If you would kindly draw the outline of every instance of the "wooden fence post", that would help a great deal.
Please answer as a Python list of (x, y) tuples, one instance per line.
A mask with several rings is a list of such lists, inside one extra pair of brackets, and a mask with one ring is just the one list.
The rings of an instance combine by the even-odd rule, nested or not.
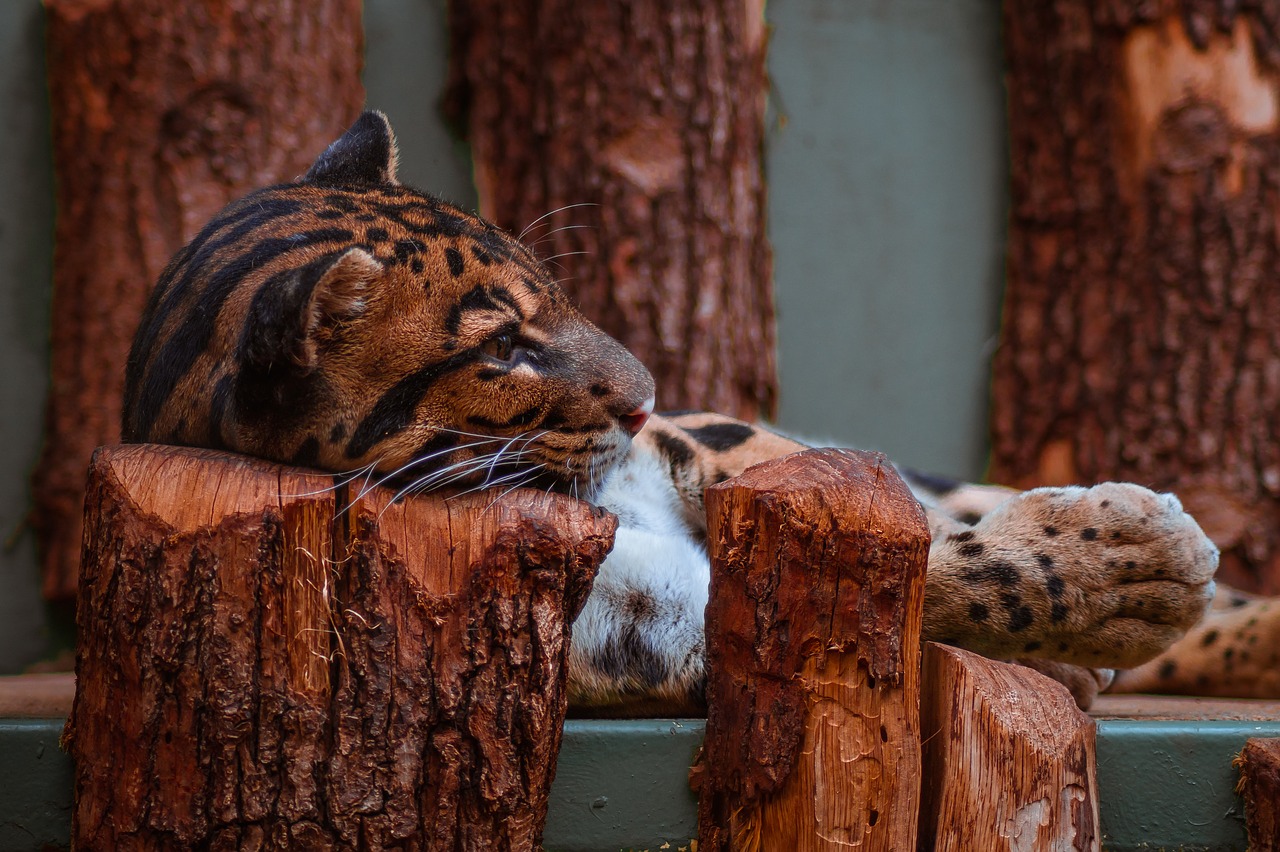
[(921, 706), (925, 780), (922, 799), (920, 836), (922, 849), (997, 852), (1050, 852), (1100, 849), (1094, 722), (1079, 710), (1066, 687), (1028, 668), (992, 660), (955, 648), (928, 642), (925, 652)]
[(863, 849), (896, 852), (915, 849), (920, 763), (918, 704), (920, 634), (929, 532), (921, 507), (882, 455), (842, 450), (812, 450), (761, 464), (707, 491), (708, 537), (713, 568), (707, 616), (708, 720), (700, 783), (699, 833), (702, 850), (826, 850), (858, 845)]
[(73, 846), (83, 849), (215, 848), (530, 849), (539, 846), (565, 707), (568, 630), (612, 541), (616, 518), (570, 498), (528, 491), (410, 499), (394, 505), (385, 489), (362, 493), (359, 483), (335, 487), (336, 478), (235, 456), (169, 447), (131, 446), (100, 449), (90, 470), (79, 616), (78, 689), (66, 739), (76, 767)]
[(1241, 773), (1236, 792), (1244, 798), (1250, 852), (1280, 852), (1280, 738), (1250, 738), (1234, 763)]
[(50, 387), (43, 454), (33, 480), (33, 524), (40, 541), (47, 599), (76, 598), (86, 466), (96, 446), (118, 441), (125, 361), (147, 296), (170, 258), (225, 204), (255, 188), (294, 178), (357, 116), (365, 95), (360, 80), (363, 35), (360, 0), (266, 3), (255, 0), (93, 0), (44, 0), (57, 210), (54, 257)]

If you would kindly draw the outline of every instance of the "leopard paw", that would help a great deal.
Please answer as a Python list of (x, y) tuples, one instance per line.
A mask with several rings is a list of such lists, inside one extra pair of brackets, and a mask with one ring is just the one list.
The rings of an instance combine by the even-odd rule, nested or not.
[(1218, 551), (1174, 496), (1123, 483), (1105, 483), (1094, 487), (1042, 488), (1016, 495), (983, 518), (975, 527), (936, 540), (930, 554), (930, 586), (926, 595), (926, 632), (958, 639), (960, 644), (990, 655), (1045, 657), (1086, 666), (1126, 668), (1140, 664), (1164, 650), (1201, 618), (1212, 596)]

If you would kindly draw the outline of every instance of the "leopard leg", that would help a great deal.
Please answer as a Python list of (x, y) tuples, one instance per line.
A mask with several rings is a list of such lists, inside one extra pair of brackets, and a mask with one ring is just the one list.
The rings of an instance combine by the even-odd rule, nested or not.
[(1280, 601), (1268, 598), (1257, 598), (1220, 586), (1213, 607), (1201, 622), (1165, 652), (1141, 666), (1120, 673), (1110, 692), (1150, 692), (1248, 698), (1280, 698)]
[(1039, 657), (1090, 667), (1121, 668), (1139, 665), (1163, 651), (1200, 619), (1212, 594), (1218, 551), (1173, 496), (1128, 484), (1106, 483), (1090, 488), (1046, 488), (1023, 492), (1001, 503), (972, 526), (944, 518), (934, 520), (935, 538), (930, 551), (924, 630), (926, 638), (962, 646), (996, 658)]

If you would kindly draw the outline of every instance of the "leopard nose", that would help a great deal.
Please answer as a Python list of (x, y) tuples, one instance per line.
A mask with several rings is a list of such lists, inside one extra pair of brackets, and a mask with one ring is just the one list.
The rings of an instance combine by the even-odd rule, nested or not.
[(649, 418), (653, 411), (656, 399), (651, 395), (645, 402), (630, 413), (619, 415), (618, 420), (621, 427), (633, 436), (639, 433)]

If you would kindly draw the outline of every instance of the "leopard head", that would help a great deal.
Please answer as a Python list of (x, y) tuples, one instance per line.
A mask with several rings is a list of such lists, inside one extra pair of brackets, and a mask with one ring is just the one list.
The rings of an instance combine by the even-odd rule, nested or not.
[(395, 135), (383, 114), (368, 111), (295, 182), (258, 191), (222, 210), (169, 264), (151, 297), (128, 361), (123, 430), (126, 439), (229, 449), (269, 459), (341, 472), (367, 470), (410, 490), (446, 484), (539, 484), (588, 496), (625, 453), (653, 407), (653, 379), (635, 357), (577, 312), (546, 267), (522, 244), (485, 220), (397, 182)]

